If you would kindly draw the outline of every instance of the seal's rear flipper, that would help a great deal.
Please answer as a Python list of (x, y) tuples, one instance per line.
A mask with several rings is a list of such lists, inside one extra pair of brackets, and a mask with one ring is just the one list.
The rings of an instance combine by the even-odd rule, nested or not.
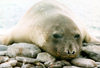
[(84, 36), (84, 40), (83, 41), (90, 44), (100, 44), (100, 40), (95, 37), (90, 35), (85, 29), (84, 31), (85, 35)]

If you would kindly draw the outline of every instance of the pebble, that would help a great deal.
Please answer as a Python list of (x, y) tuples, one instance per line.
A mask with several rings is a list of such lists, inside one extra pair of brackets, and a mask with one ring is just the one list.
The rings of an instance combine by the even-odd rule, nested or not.
[(23, 64), (21, 68), (30, 68), (34, 66), (30, 64)]
[(44, 52), (41, 53), (40, 53), (36, 56), (38, 57), (36, 58), (42, 62), (54, 62), (56, 59), (48, 53)]
[(22, 68), (20, 67), (13, 67), (16, 68)]
[(3, 63), (9, 60), (9, 57), (5, 56), (0, 56), (0, 63)]
[(10, 61), (0, 64), (0, 68), (11, 68), (16, 65), (17, 61), (18, 60), (10, 60)]
[(82, 67), (72, 66), (65, 66), (62, 68), (80, 68)]
[(16, 57), (16, 60), (21, 62), (28, 63), (34, 63), (32, 64), (39, 62), (39, 60), (37, 59), (25, 57)]
[(9, 46), (4, 45), (0, 45), (0, 51), (7, 51), (8, 47)]
[(98, 66), (97, 65), (95, 61), (90, 59), (84, 58), (76, 58), (74, 59), (70, 62), (76, 66), (84, 67), (87, 68), (85, 67), (90, 68), (88, 67), (92, 68), (91, 67), (93, 68)]
[(48, 63), (44, 63), (46, 67), (55, 68), (59, 68), (60, 66), (60, 68), (64, 66), (68, 66), (71, 65), (68, 61), (64, 60), (60, 60), (62, 61), (58, 61), (51, 63), (53, 64)]
[(0, 56), (5, 56), (7, 53), (7, 51), (0, 51)]
[(7, 50), (7, 55), (10, 57), (22, 56), (29, 57), (36, 57), (38, 53), (42, 52), (41, 51), (38, 47), (32, 44), (24, 43), (15, 43), (17, 44), (10, 45)]

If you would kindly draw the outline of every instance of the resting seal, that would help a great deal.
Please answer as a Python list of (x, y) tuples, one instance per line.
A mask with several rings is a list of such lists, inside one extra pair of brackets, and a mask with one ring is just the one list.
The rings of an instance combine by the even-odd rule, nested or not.
[(63, 59), (67, 59), (74, 58), (78, 56), (81, 50), (82, 44), (83, 41), (88, 42), (98, 42), (97, 40), (90, 36), (83, 26), (78, 22), (76, 21), (71, 11), (69, 11), (69, 9), (63, 5), (59, 3), (54, 1), (50, 1), (48, 2), (47, 0), (43, 0), (36, 4), (30, 9), (29, 10), (19, 22), (12, 30), (4, 35), (0, 36), (0, 40), (2, 44), (8, 45), (17, 42), (23, 42), (32, 43), (37, 45), (41, 48), (49, 53), (54, 56), (59, 57)]

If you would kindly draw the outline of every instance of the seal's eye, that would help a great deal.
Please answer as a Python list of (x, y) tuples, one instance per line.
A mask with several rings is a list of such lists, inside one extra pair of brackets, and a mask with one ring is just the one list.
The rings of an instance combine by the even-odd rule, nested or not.
[(76, 39), (80, 38), (80, 36), (81, 35), (77, 34), (73, 37)]
[(62, 35), (60, 34), (53, 34), (53, 37), (57, 39), (60, 38), (62, 38)]

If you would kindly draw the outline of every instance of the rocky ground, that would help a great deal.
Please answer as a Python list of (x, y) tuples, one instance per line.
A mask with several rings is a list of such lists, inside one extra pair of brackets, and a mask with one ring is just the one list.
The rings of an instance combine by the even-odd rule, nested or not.
[[(0, 68), (88, 68), (86, 67), (90, 68), (88, 67), (96, 68), (100, 68), (100, 47), (97, 43), (96, 45), (92, 44), (86, 44), (85, 42), (83, 49), (82, 47), (81, 57), (87, 58), (91, 58), (95, 64), (96, 65), (91, 65), (91, 64), (90, 62), (90, 66), (88, 66), (82, 67), (82, 66), (77, 64), (77, 65), (69, 61), (65, 60), (58, 60), (54, 57), (47, 53), (42, 51), (41, 49), (36, 46), (32, 44), (24, 43), (15, 43), (17, 44), (13, 44), (9, 46), (1, 45), (0, 46)], [(81, 62), (83, 62), (82, 60)], [(86, 62), (88, 62), (87, 60)]]

